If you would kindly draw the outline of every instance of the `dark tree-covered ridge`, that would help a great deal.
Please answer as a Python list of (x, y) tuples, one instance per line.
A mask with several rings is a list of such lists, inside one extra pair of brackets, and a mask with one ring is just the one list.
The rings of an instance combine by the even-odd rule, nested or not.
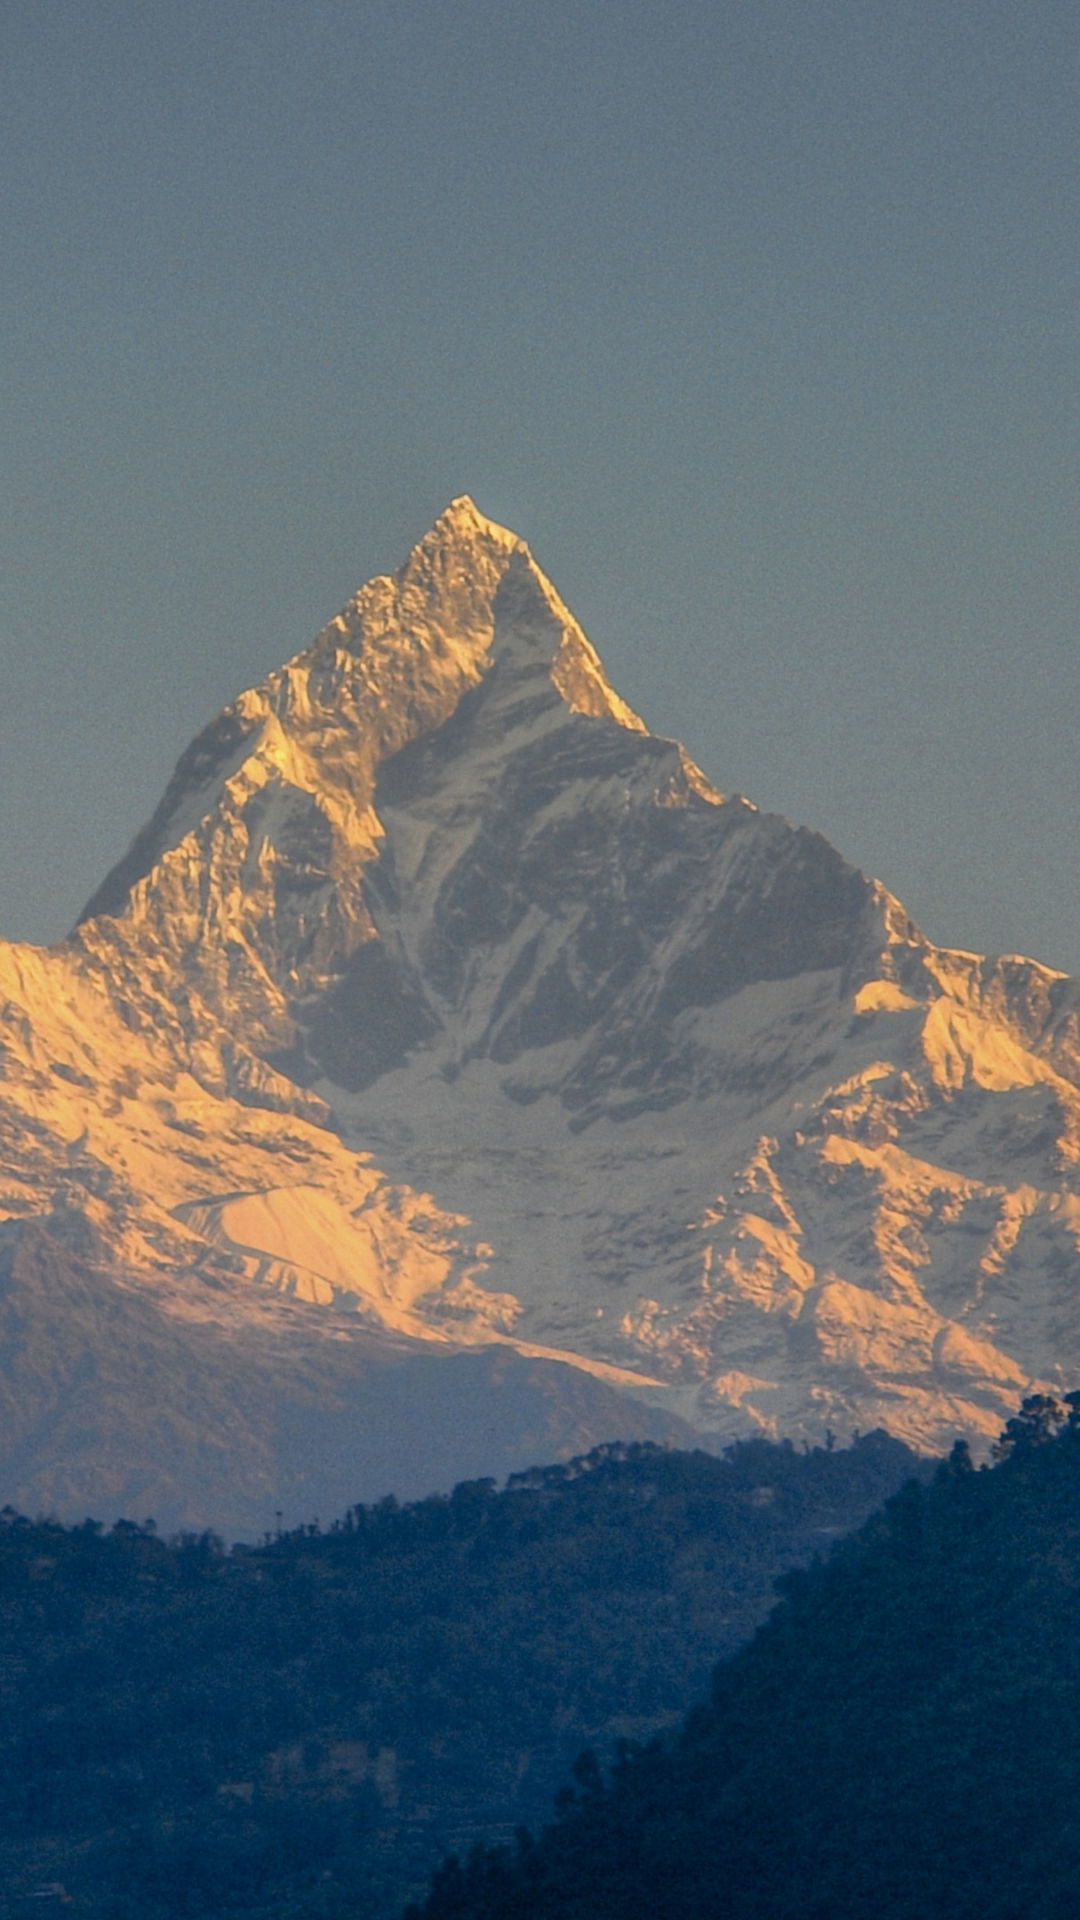
[(62, 1886), (74, 1912), (125, 1920), (173, 1920), (173, 1916), (373, 1916), (397, 1913), (449, 1849), (541, 1822), (576, 1753), (591, 1744), (607, 1759), (620, 1736), (642, 1739), (673, 1725), (707, 1689), (714, 1661), (747, 1639), (770, 1608), (775, 1576), (860, 1521), (923, 1462), (881, 1434), (847, 1448), (803, 1453), (763, 1442), (741, 1443), (722, 1458), (643, 1445), (605, 1447), (578, 1461), (517, 1476), (503, 1492), (490, 1482), (463, 1483), (450, 1497), (356, 1508), (328, 1530), (309, 1526), (230, 1552), (208, 1534), (164, 1541), (147, 1525), (65, 1527), (6, 1514), (0, 1525), (0, 1915), (45, 1914)]
[(1080, 1712), (1080, 1394), (1061, 1404), (1044, 1395), (1029, 1400), (1001, 1437), (995, 1466), (976, 1470), (960, 1444), (929, 1486), (910, 1482), (857, 1534), (836, 1545), (827, 1561), (785, 1576), (782, 1601), (750, 1644), (717, 1669), (710, 1704), (694, 1709), (676, 1735), (621, 1752), (608, 1780), (586, 1754), (551, 1826), (536, 1843), (523, 1835), (516, 1850), (487, 1850), (445, 1865), (422, 1912), (431, 1920), (803, 1920), (1014, 1920), (1028, 1912), (1052, 1920), (1074, 1914), (1080, 1881), (1080, 1752), (1074, 1733)]

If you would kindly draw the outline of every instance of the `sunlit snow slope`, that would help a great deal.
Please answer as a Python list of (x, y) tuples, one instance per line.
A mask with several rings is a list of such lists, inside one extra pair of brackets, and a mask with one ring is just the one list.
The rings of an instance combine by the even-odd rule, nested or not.
[(183, 1316), (257, 1316), (275, 1289), (307, 1304), (302, 1325), (339, 1329), (357, 1312), (372, 1332), (450, 1349), (511, 1343), (527, 1356), (571, 1359), (609, 1387), (633, 1386), (707, 1429), (809, 1436), (882, 1424), (924, 1448), (993, 1431), (1028, 1387), (1080, 1380), (1080, 1045), (1075, 984), (1021, 958), (990, 960), (930, 947), (895, 900), (814, 834), (717, 793), (677, 745), (651, 735), (606, 683), (598, 658), (521, 541), (457, 499), (394, 577), (372, 580), (305, 651), (213, 721), (183, 757), (157, 813), (59, 949), (0, 948), (3, 1061), (3, 1209), (13, 1221), (47, 1218), (49, 1233)]

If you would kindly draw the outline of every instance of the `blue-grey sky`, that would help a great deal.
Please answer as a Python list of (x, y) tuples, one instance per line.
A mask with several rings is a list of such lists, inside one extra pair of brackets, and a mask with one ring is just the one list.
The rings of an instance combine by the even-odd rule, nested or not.
[(450, 497), (461, 491), (525, 536), (599, 649), (614, 683), (655, 729), (681, 738), (719, 786), (823, 830), (849, 858), (886, 880), (935, 940), (1080, 968), (1078, 392), (1080, 13), (1069, 0), (365, 0), (5, 0), (0, 12), (0, 422), (5, 503), (0, 530), (0, 933), (39, 941), (59, 936), (157, 801), (179, 751), (219, 706), (307, 641), (365, 577), (396, 565)]

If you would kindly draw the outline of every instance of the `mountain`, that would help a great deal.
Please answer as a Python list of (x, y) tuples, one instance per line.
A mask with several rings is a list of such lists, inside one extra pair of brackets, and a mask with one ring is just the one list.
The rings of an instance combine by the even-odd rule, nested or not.
[[(367, 1372), (370, 1345), (413, 1362), (512, 1351), (541, 1370), (575, 1368), (584, 1392), (616, 1393), (626, 1421), (680, 1420), (725, 1438), (751, 1431), (808, 1439), (880, 1425), (922, 1449), (993, 1434), (1023, 1392), (1067, 1385), (1080, 1373), (1080, 1032), (1076, 983), (1021, 957), (986, 959), (930, 945), (894, 898), (816, 835), (716, 790), (677, 744), (653, 736), (609, 686), (595, 652), (520, 540), (457, 499), (394, 575), (370, 581), (308, 647), (206, 727), (183, 756), (156, 813), (58, 948), (0, 947), (0, 1200), (15, 1239), (77, 1264), (95, 1298), (153, 1315), (157, 1339), (204, 1337), (238, 1381), (259, 1341), (270, 1451), (291, 1351), (310, 1346), (337, 1379)], [(52, 1404), (43, 1388), (9, 1485), (21, 1504), (59, 1484), (34, 1439)], [(0, 1382), (17, 1417), (24, 1389), (12, 1340), (0, 1344)], [(135, 1425), (163, 1402), (142, 1392), (135, 1367), (128, 1398)], [(87, 1441), (80, 1468), (93, 1481), (96, 1442)]]
[(791, 1573), (779, 1584), (784, 1597), (752, 1643), (715, 1671), (711, 1701), (693, 1710), (675, 1737), (623, 1755), (606, 1783), (592, 1755), (583, 1756), (557, 1822), (535, 1843), (476, 1852), (464, 1868), (453, 1858), (436, 1878), (423, 1920), (696, 1920), (787, 1920), (795, 1914), (831, 1920), (1007, 1920), (1032, 1911), (1062, 1920), (1073, 1910), (1080, 1865), (1080, 1764), (1067, 1730), (1080, 1697), (1076, 1621), (1080, 1560), (1080, 1425), (1051, 1396), (1033, 1396), (1008, 1426), (1002, 1463), (976, 1471), (960, 1444), (927, 1489), (912, 1481), (858, 1534), (836, 1545), (828, 1562)]

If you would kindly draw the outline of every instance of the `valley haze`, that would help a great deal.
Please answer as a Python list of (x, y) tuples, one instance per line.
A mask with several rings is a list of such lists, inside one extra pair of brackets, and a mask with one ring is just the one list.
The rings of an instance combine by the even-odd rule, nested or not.
[(1080, 998), (1074, 981), (1021, 956), (987, 959), (927, 942), (898, 901), (815, 834), (718, 791), (677, 743), (654, 736), (609, 685), (596, 653), (523, 542), (458, 497), (395, 574), (370, 580), (305, 650), (236, 700), (191, 743), (152, 818), (57, 947), (0, 946), (0, 1499), (30, 1509), (154, 1513), (168, 1522), (248, 1530), (393, 1490), (408, 1497), (473, 1472), (508, 1471), (615, 1437), (720, 1442), (753, 1432), (811, 1442), (880, 1426), (925, 1452), (964, 1436), (983, 1447), (1026, 1392), (1067, 1389), (1080, 1379)]

